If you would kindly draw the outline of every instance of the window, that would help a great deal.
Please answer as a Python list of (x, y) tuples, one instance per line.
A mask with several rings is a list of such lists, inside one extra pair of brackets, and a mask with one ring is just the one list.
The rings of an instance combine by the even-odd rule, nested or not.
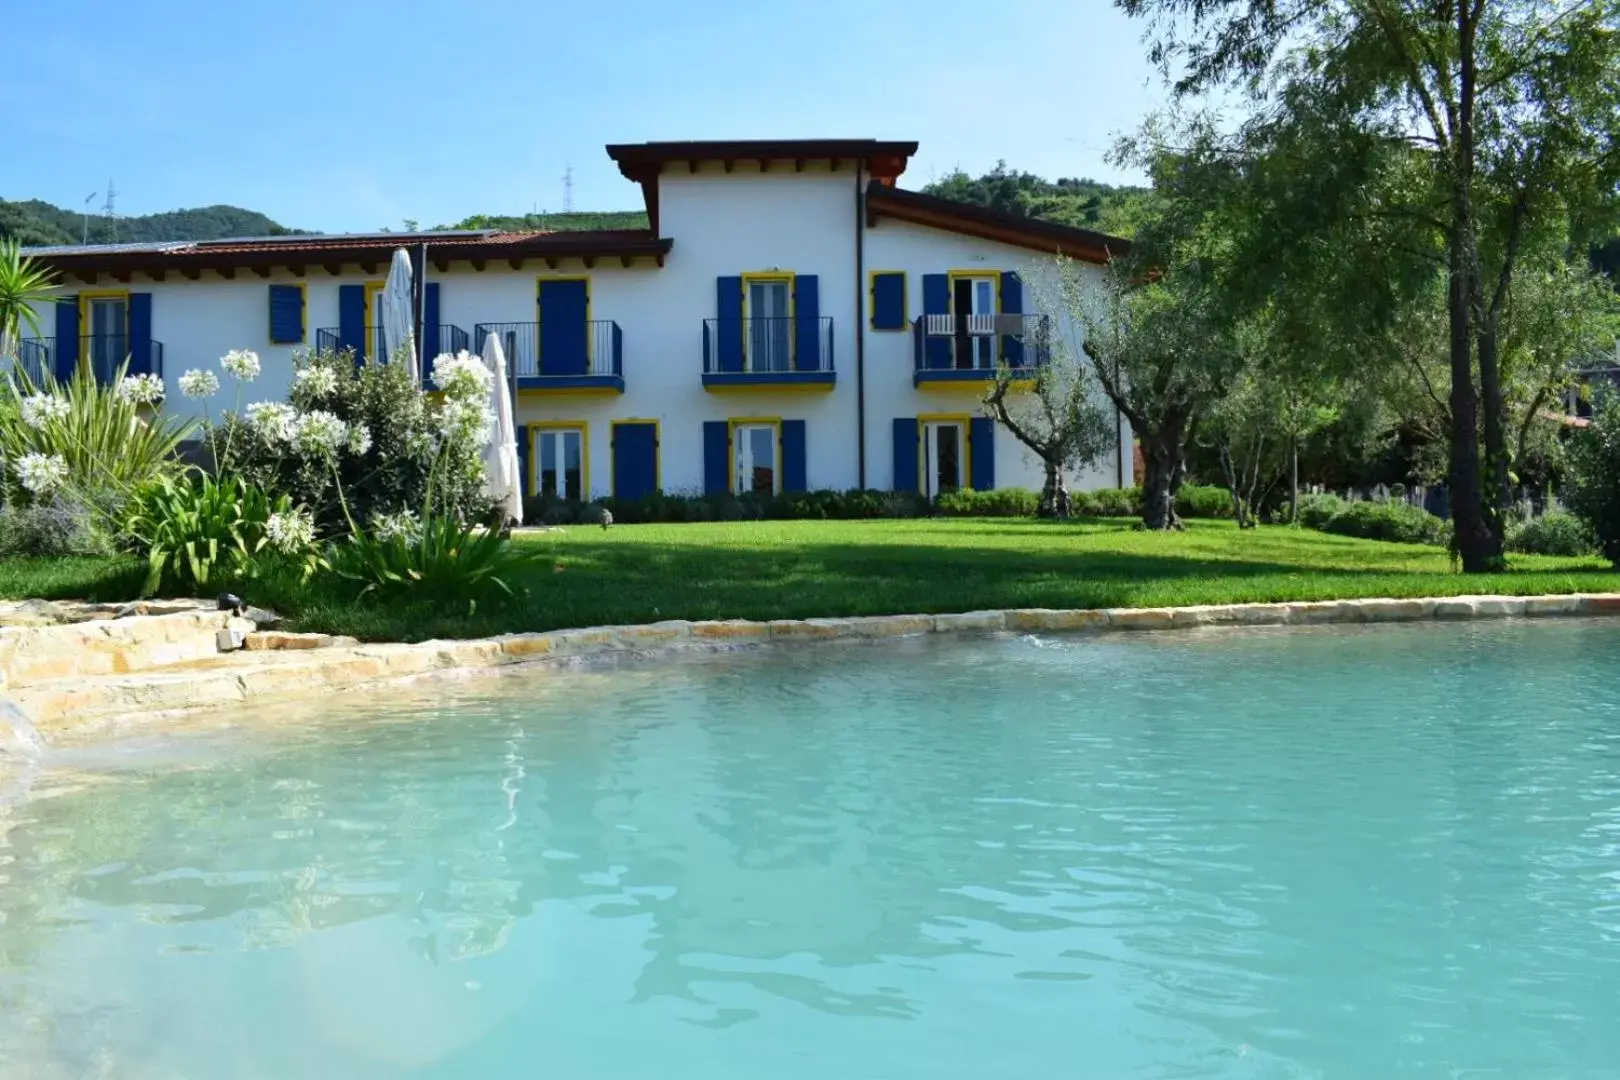
[(575, 500), (586, 498), (585, 477), (586, 436), (583, 427), (540, 428), (536, 433), (533, 455), (535, 472), (533, 490), (535, 494)]
[(366, 310), (364, 340), (364, 357), (379, 362), (389, 359), (384, 337), (383, 297), (386, 289), (386, 282), (367, 282), (365, 288)]
[(923, 427), (923, 447), (924, 459), (922, 465), (925, 495), (933, 499), (944, 492), (960, 489), (963, 485), (965, 473), (965, 452), (966, 444), (964, 426), (962, 420), (925, 420)]
[(997, 312), (998, 277), (993, 275), (979, 276), (953, 276), (951, 283), (951, 302), (955, 334), (954, 367), (961, 369), (993, 369), (996, 364), (996, 337), (994, 333), (994, 317)]
[(745, 278), (747, 363), (746, 370), (758, 372), (780, 372), (790, 370), (792, 362), (793, 321), (790, 313), (791, 279), (784, 277)]
[(129, 357), (128, 324), (128, 297), (124, 295), (111, 296), (92, 296), (85, 298), (82, 333), (85, 337), (85, 346), (81, 351), (81, 356), (101, 379), (106, 380)]
[(732, 427), (733, 473), (733, 493), (740, 494), (750, 492), (773, 496), (780, 491), (780, 472), (777, 459), (778, 428), (775, 422), (745, 422), (736, 424)]

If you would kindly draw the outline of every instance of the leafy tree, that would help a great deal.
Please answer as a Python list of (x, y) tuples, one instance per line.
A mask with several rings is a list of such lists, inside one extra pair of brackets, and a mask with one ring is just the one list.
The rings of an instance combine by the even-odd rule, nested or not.
[(1066, 178), (1050, 181), (1031, 173), (1008, 169), (1004, 161), (999, 161), (993, 170), (976, 178), (959, 169), (923, 187), (925, 193), (1002, 212), (1128, 236), (1136, 215), (1136, 204), (1146, 189), (1128, 186), (1115, 186), (1088, 179)]
[[(1437, 241), (1445, 256), (1450, 451), (1448, 469), (1457, 547), (1465, 571), (1479, 572), (1500, 565), (1510, 466), (1501, 354), (1503, 318), (1521, 257), (1539, 236), (1593, 237), (1620, 175), (1620, 4), (1612, 0), (1187, 0), (1115, 0), (1127, 13), (1151, 18), (1157, 35), (1152, 53), (1184, 95), (1237, 83), (1258, 108), (1250, 127), (1269, 130), (1274, 146), (1302, 127), (1319, 130), (1325, 122), (1350, 136), (1359, 154), (1405, 174), (1408, 184), (1381, 212), (1404, 216), (1420, 247)], [(1327, 189), (1346, 183), (1339, 142), (1316, 139), (1295, 144), (1314, 151), (1305, 170)]]
[(1573, 433), (1568, 450), (1568, 475), (1563, 497), (1570, 510), (1589, 525), (1599, 541), (1603, 555), (1620, 567), (1620, 456), (1620, 401), (1613, 392), (1600, 394), (1590, 425)]
[[(1036, 514), (1041, 517), (1068, 518), (1072, 512), (1064, 474), (1065, 469), (1078, 469), (1094, 463), (1112, 446), (1115, 436), (1112, 425), (1093, 388), (1082, 356), (1060, 335), (1047, 335), (1044, 341), (1025, 341), (1025, 350), (1046, 347), (1050, 356), (1031, 373), (1001, 364), (983, 402), (985, 410), (1043, 462), (1045, 476)], [(1026, 275), (1036, 310), (1061, 316), (1061, 288)]]

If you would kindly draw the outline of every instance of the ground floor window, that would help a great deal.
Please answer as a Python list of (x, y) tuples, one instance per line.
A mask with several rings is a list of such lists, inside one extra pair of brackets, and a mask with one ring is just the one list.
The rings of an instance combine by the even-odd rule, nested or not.
[(534, 452), (535, 474), (532, 486), (535, 494), (577, 500), (585, 497), (585, 465), (586, 437), (583, 427), (559, 426), (539, 429), (536, 434)]
[(739, 422), (732, 427), (733, 491), (738, 494), (749, 492), (773, 496), (781, 490), (781, 480), (778, 462), (778, 425), (774, 422)]
[(959, 419), (924, 420), (923, 427), (923, 458), (922, 467), (925, 495), (934, 498), (945, 492), (963, 488), (966, 474), (966, 423)]

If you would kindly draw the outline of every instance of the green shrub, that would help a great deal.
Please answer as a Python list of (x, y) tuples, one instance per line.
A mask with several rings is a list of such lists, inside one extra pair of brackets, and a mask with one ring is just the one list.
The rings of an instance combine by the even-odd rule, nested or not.
[(1414, 544), (1445, 545), (1450, 542), (1451, 524), (1419, 508), (1402, 503), (1362, 501), (1344, 504), (1319, 528), (1329, 533), (1365, 539)]
[(942, 493), (935, 501), (935, 510), (942, 516), (1004, 517), (1035, 517), (1039, 503), (1039, 494), (1027, 489), (1007, 488), (988, 491), (960, 490)]
[(1573, 557), (1594, 554), (1598, 548), (1597, 539), (1585, 522), (1575, 515), (1565, 512), (1553, 511), (1546, 514), (1516, 523), (1509, 527), (1506, 540), (1507, 551), (1516, 553)]
[(110, 554), (114, 547), (87, 507), (66, 496), (58, 496), (30, 504), (14, 504), (0, 507), (0, 556), (104, 556)]
[(198, 594), (227, 579), (251, 575), (253, 561), (267, 547), (272, 516), (281, 515), (284, 520), (294, 515), (291, 500), (285, 495), (273, 496), (233, 475), (218, 477), (200, 474), (162, 477), (140, 490), (132, 502), (125, 530), (139, 551), (148, 557), (148, 574), (142, 593), (149, 595), (164, 586)]
[(1300, 495), (1299, 499), (1297, 521), (1301, 526), (1321, 531), (1325, 530), (1328, 522), (1348, 504), (1342, 499), (1330, 493)]
[(1177, 492), (1176, 505), (1177, 514), (1183, 518), (1194, 519), (1225, 519), (1233, 517), (1233, 507), (1230, 493), (1226, 488), (1212, 485), (1184, 485)]
[(475, 607), (480, 600), (514, 595), (506, 578), (523, 572), (549, 555), (544, 550), (513, 547), (507, 530), (484, 528), (439, 513), (422, 520), (411, 513), (380, 515), (364, 526), (354, 525), (346, 539), (333, 545), (327, 560), (335, 591), (361, 601), (371, 599), (392, 603)]
[(1620, 567), (1620, 399), (1613, 392), (1598, 395), (1590, 424), (1573, 432), (1566, 446), (1566, 479), (1562, 499), (1571, 511), (1586, 523), (1595, 538), (1603, 557)]
[(1090, 506), (1090, 512), (1096, 516), (1111, 517), (1132, 517), (1139, 516), (1141, 512), (1141, 488), (1101, 489), (1086, 493)]
[(765, 496), (752, 493), (701, 495), (656, 492), (638, 500), (608, 498), (586, 503), (545, 495), (528, 497), (524, 504), (524, 519), (528, 524), (598, 524), (602, 508), (609, 510), (617, 524), (676, 523), (778, 519), (842, 520), (925, 516), (929, 509), (927, 501), (917, 494), (869, 490), (834, 491), (825, 490)]

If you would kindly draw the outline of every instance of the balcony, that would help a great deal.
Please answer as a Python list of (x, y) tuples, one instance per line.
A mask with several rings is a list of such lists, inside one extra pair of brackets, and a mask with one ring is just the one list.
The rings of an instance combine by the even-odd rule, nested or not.
[(1052, 328), (1049, 316), (1032, 314), (967, 315), (923, 315), (913, 322), (914, 348), (914, 387), (982, 384), (995, 377), (998, 367), (1005, 363), (1016, 377), (1032, 378), (1036, 370), (1051, 360)]
[[(121, 366), (128, 363), (131, 371), (146, 372), (163, 377), (164, 344), (153, 339), (133, 339), (124, 334), (80, 335), (76, 342), (71, 338), (67, 339), (70, 346), (76, 345), (78, 364), (89, 368), (99, 383), (111, 383)], [(14, 364), (8, 359), (6, 363), (7, 371), (23, 371), (35, 386), (42, 382), (46, 372), (56, 375), (59, 352), (57, 338), (25, 338), (20, 340)]]
[(557, 320), (551, 323), (517, 322), (475, 324), (473, 345), (481, 350), (489, 334), (495, 334), (502, 346), (514, 386), (518, 391), (623, 394), (625, 387), (622, 363), (623, 341), (621, 328), (613, 320)]
[[(429, 343), (432, 347), (423, 349), (424, 375), (431, 374), (431, 360), (444, 353), (454, 353), (471, 348), (467, 331), (451, 324), (440, 324), (437, 329), (437, 340)], [(357, 364), (363, 364), (375, 356), (382, 363), (390, 358), (382, 327), (365, 327), (360, 342), (354, 344)], [(315, 343), (318, 351), (337, 351), (351, 345), (344, 338), (341, 328), (323, 328), (316, 331)]]
[(835, 383), (832, 317), (824, 316), (811, 319), (787, 317), (703, 320), (703, 385), (709, 392), (762, 389), (831, 392)]

